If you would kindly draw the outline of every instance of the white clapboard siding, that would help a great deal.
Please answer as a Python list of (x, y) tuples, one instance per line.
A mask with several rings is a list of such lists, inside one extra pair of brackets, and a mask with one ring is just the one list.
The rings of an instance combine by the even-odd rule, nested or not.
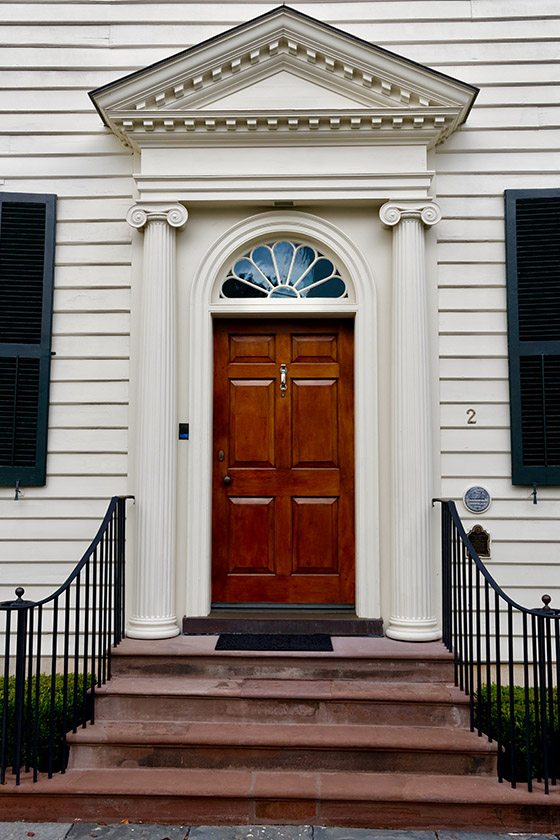
[(439, 286), (465, 286), (470, 285), (499, 286), (497, 285), (505, 286), (505, 272), (504, 265), (497, 263), (492, 264), (488, 263), (482, 265), (478, 264), (468, 263), (463, 264), (440, 261), (437, 271), (438, 282)]
[(101, 523), (109, 504), (103, 500), (95, 499), (75, 499), (70, 501), (66, 499), (54, 499), (50, 498), (45, 500), (31, 499), (25, 495), (25, 504), (2, 502), (0, 506), (0, 520), (10, 519), (17, 520), (24, 520), (28, 517), (35, 519), (52, 519), (65, 520), (69, 518), (92, 519), (97, 523)]
[(130, 306), (130, 294), (128, 289), (116, 288), (91, 288), (75, 287), (71, 288), (57, 289), (54, 296), (54, 311), (59, 313), (66, 312), (97, 312), (101, 313), (122, 312), (129, 312)]
[(442, 452), (510, 452), (510, 436), (509, 429), (489, 429), (478, 423), (475, 425), (471, 425), (467, 428), (453, 429), (442, 429), (440, 437)]
[(76, 219), (65, 221), (60, 221), (57, 225), (57, 246), (64, 244), (89, 243), (96, 243), (108, 245), (125, 244), (131, 242), (131, 228), (121, 216), (120, 221), (100, 221)]
[(51, 429), (49, 435), (49, 452), (99, 452), (104, 453), (109, 452), (126, 453), (128, 445), (128, 434), (126, 429)]
[[(532, 487), (531, 490), (531, 499), (515, 499), (511, 498), (505, 499), (493, 497), (491, 506), (484, 516), (484, 522), (496, 519), (502, 519), (506, 521), (512, 518), (546, 521), (551, 520), (558, 520), (558, 502), (554, 499), (538, 497), (538, 504), (532, 504)], [(478, 521), (476, 515), (465, 511), (463, 519), (465, 523), (472, 521)]]
[(504, 312), (506, 304), (505, 290), (501, 287), (480, 287), (470, 288), (462, 287), (439, 289), (439, 306), (441, 312), (468, 311)]
[(84, 334), (93, 335), (97, 334), (112, 335), (127, 335), (129, 331), (129, 319), (128, 314), (118, 312), (104, 313), (99, 312), (93, 313), (84, 313), (76, 312), (68, 313), (55, 311), (53, 317), (53, 335), (64, 335)]
[(57, 290), (66, 287), (74, 288), (79, 287), (93, 288), (105, 286), (117, 287), (115, 286), (129, 287), (131, 282), (130, 267), (128, 263), (121, 265), (111, 265), (110, 270), (104, 265), (64, 265), (57, 264), (55, 268), (55, 286)]
[[(516, 522), (517, 527), (514, 539), (518, 541), (529, 542), (536, 540), (543, 541), (538, 529), (542, 529), (542, 522), (546, 520), (547, 534), (544, 542), (555, 543), (560, 539), (559, 531), (560, 523), (558, 518), (547, 520), (525, 517), (521, 517)], [(495, 518), (492, 509), (485, 515), (484, 526), (492, 535), (493, 543), (504, 542), (512, 541), (511, 523), (509, 518)], [(470, 517), (464, 516), (463, 521), (467, 530), (480, 520), (470, 515)]]
[[(101, 499), (107, 504), (111, 497), (115, 495), (124, 495), (128, 493), (128, 482), (126, 476), (112, 476), (92, 474), (93, 475), (76, 477), (68, 476), (49, 476), (48, 489), (29, 487), (24, 490), (24, 500), (35, 499), (55, 498), (66, 499), (80, 498), (87, 499)], [(14, 496), (13, 488), (0, 488), (0, 498), (3, 504), (8, 501), (12, 503)], [(0, 551), (2, 551), (2, 545), (0, 541)]]
[[(117, 196), (112, 196), (100, 198), (94, 195), (87, 195), (79, 198), (60, 198), (57, 207), (57, 221), (61, 224), (70, 223), (77, 226), (86, 226), (91, 222), (98, 224), (102, 224), (108, 221), (117, 222), (118, 228), (122, 233), (121, 225), (128, 209), (134, 202), (130, 195), (121, 197)], [(88, 137), (84, 143), (85, 147), (91, 145), (91, 141)], [(75, 142), (75, 138), (61, 138), (67, 140)], [(98, 142), (98, 138), (95, 138), (95, 146)]]
[(464, 356), (485, 358), (486, 357), (507, 357), (507, 337), (505, 335), (488, 335), (444, 334), (440, 336), (439, 346), (440, 350), (440, 356), (445, 357), (457, 357)]
[(440, 223), (436, 229), (439, 242), (452, 241), (468, 242), (469, 241), (495, 241), (500, 242), (503, 237), (503, 221), (499, 219), (495, 220), (483, 219), (476, 218), (472, 219), (461, 219), (447, 218)]
[(82, 381), (81, 386), (77, 388), (75, 382), (54, 381), (51, 385), (51, 400), (53, 404), (60, 403), (126, 403), (128, 399), (128, 389), (126, 381)]
[(94, 359), (61, 359), (55, 356), (51, 362), (51, 381), (95, 381), (128, 380), (129, 368), (127, 360), (113, 359), (102, 360)]
[[(516, 486), (511, 485), (511, 476), (504, 479), (497, 476), (487, 483), (493, 499), (499, 498), (507, 502), (521, 502), (525, 501), (535, 507), (532, 503), (532, 487)], [(464, 483), (463, 478), (449, 476), (445, 482), (446, 496), (457, 500), (461, 499), (469, 485)], [(560, 500), (560, 487), (538, 487), (538, 499), (537, 510), (542, 500)], [(461, 516), (466, 516), (468, 512), (460, 503), (459, 512)], [(512, 513), (510, 518), (514, 521), (517, 508), (512, 504)]]
[(125, 475), (127, 471), (127, 458), (125, 454), (103, 453), (54, 453), (48, 452), (47, 467), (49, 474), (56, 475), (90, 475), (94, 473), (101, 475)]
[(452, 312), (444, 310), (440, 314), (440, 333), (467, 333), (471, 334), (482, 333), (505, 333), (507, 328), (506, 317), (505, 312), (487, 312), (483, 311), (473, 312), (468, 310), (465, 312)]
[[(278, 3), (248, 0), (162, 2), (105, 0), (0, 2), (3, 38), (0, 48), (0, 179), (7, 190), (58, 194), (54, 326), (48, 480), (45, 488), (26, 488), (24, 500), (14, 503), (12, 488), (0, 488), (0, 524), (19, 531), (20, 539), (0, 533), (0, 558), (10, 561), (8, 598), (19, 582), (46, 596), (80, 557), (113, 494), (128, 492), (128, 393), (132, 233), (124, 218), (133, 201), (132, 173), (137, 169), (136, 157), (103, 126), (87, 92), (273, 9)], [(482, 89), (466, 124), (431, 154), (436, 173), (434, 192), (444, 219), (431, 233), (437, 270), (429, 276), (438, 287), (440, 364), (441, 494), (459, 500), (467, 487), (480, 482), (489, 488), (494, 500), (489, 512), (476, 518), (458, 504), (467, 525), (482, 522), (493, 537), (490, 567), (501, 584), (533, 605), (548, 588), (560, 607), (560, 529), (557, 523), (560, 488), (539, 487), (537, 506), (532, 504), (531, 488), (511, 486), (509, 395), (505, 306), (504, 189), (556, 187), (560, 178), (560, 3), (554, 0), (300, 0), (295, 8)]]
[[(447, 403), (442, 403), (440, 407), (441, 429), (460, 429), (465, 432), (470, 431), (471, 425), (467, 420), (472, 419), (476, 421), (476, 425), (488, 429), (510, 429), (510, 415), (509, 404), (505, 401), (501, 403), (482, 403), (477, 399), (461, 403), (454, 401)], [(474, 416), (470, 413), (471, 409), (475, 412)]]
[(130, 249), (128, 244), (114, 244), (108, 249), (105, 244), (80, 243), (79, 241), (68, 244), (58, 244), (56, 250), (56, 258), (58, 263), (64, 265), (84, 264), (111, 265), (126, 265), (130, 263)]
[(494, 476), (503, 477), (511, 477), (511, 459), (509, 453), (494, 452), (490, 453), (471, 452), (467, 453), (456, 452), (448, 453), (443, 452), (441, 460), (443, 477), (452, 476), (471, 477), (473, 478)]
[[(222, 2), (202, 3), (197, 0), (186, 0), (179, 4), (166, 2), (133, 4), (93, 3), (84, 4), (48, 3), (29, 3), (29, 15), (36, 23), (71, 22), (135, 23), (144, 22), (175, 24), (180, 20), (201, 21), (214, 21), (232, 26), (266, 12), (275, 7), (276, 3), (266, 3), (261, 0), (246, 0), (242, 2)], [(373, 7), (375, 20), (416, 20), (420, 17), (425, 20), (435, 20), (471, 17), (471, 0), (434, 0), (419, 11), (418, 0), (402, 0), (397, 4), (392, 0), (374, 0)], [(303, 0), (296, 5), (299, 9), (328, 23), (340, 25), (352, 20), (372, 17), (371, 11), (366, 9), (363, 2), (330, 3), (313, 0)], [(24, 23), (28, 16), (26, 10), (15, 4), (9, 4), (5, 22)], [(136, 8), (140, 4), (141, 12)], [(488, 17), (481, 14), (476, 17)]]
[[(128, 404), (91, 404), (51, 403), (49, 411), (49, 428), (71, 429), (78, 428), (98, 429), (107, 428), (113, 429), (122, 428), (127, 428), (128, 422)], [(115, 364), (114, 360), (110, 360), (110, 364)]]
[(458, 66), (451, 62), (447, 64), (439, 64), (438, 69), (442, 72), (459, 76), (464, 81), (476, 86), (491, 85), (519, 85), (536, 83), (546, 85), (560, 82), (560, 65), (551, 65), (549, 61), (545, 61), (538, 58), (524, 63), (500, 63), (492, 61), (468, 64), (461, 63), (459, 73)]
[(484, 360), (482, 365), (479, 359), (463, 358), (453, 358), (455, 359), (441, 358), (439, 364), (440, 377), (446, 379), (453, 379), (457, 378), (466, 379), (505, 379), (508, 375), (508, 369), (507, 360), (503, 359), (488, 358)]
[(469, 403), (474, 400), (480, 403), (507, 403), (509, 399), (509, 388), (507, 380), (484, 380), (443, 380), (440, 384), (440, 394), (442, 402), (458, 402)]
[(58, 357), (87, 358), (128, 358), (130, 349), (128, 335), (109, 335), (97, 336), (87, 335), (83, 336), (69, 335), (54, 335), (53, 340), (53, 349)]
[(77, 540), (61, 539), (57, 534), (57, 539), (51, 540), (33, 539), (3, 540), (0, 545), (2, 562), (19, 562), (36, 564), (37, 579), (41, 581), (42, 575), (42, 564), (48, 564), (52, 561), (67, 561), (76, 565), (92, 540), (88, 539)]

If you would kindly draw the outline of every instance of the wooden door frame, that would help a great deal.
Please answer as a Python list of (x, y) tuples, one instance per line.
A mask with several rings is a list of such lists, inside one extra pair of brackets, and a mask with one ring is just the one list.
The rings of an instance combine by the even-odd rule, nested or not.
[[(213, 351), (213, 319), (219, 317), (338, 317), (354, 317), (355, 413), (356, 611), (358, 617), (375, 618), (380, 616), (380, 568), (379, 535), (377, 376), (378, 357), (375, 283), (371, 269), (363, 256), (346, 234), (333, 224), (311, 214), (293, 211), (262, 213), (235, 225), (223, 234), (206, 254), (197, 270), (191, 291), (189, 348), (190, 368), (189, 382), (190, 430), (187, 488), (186, 616), (192, 617), (209, 615), (211, 599), (212, 413)], [(220, 300), (216, 292), (231, 261), (243, 250), (258, 241), (281, 236), (294, 237), (309, 241), (335, 260), (349, 288), (349, 299), (330, 301), (310, 300), (294, 302), (230, 301)]]

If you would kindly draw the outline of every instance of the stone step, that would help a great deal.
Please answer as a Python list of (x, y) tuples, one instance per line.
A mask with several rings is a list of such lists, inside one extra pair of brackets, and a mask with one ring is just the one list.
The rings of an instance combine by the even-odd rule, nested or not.
[(68, 737), (70, 748), (70, 769), (86, 769), (108, 767), (163, 767), (213, 769), (241, 768), (267, 770), (285, 769), (360, 772), (413, 772), (460, 774), (495, 774), (497, 749), (485, 739), (465, 730), (440, 727), (417, 727), (325, 724), (201, 722), (195, 723), (164, 721), (106, 721), (80, 730)]
[(403, 683), (356, 680), (290, 680), (242, 678), (211, 679), (198, 676), (180, 677), (174, 675), (169, 677), (118, 676), (96, 691), (96, 720), (149, 720), (293, 722), (341, 723), (461, 727), (469, 725), (469, 700), (461, 690), (439, 683)]
[(245, 677), (264, 679), (271, 678), (293, 680), (311, 679), (348, 680), (366, 680), (373, 679), (402, 682), (433, 682), (452, 683), (454, 678), (453, 659), (442, 643), (404, 643), (385, 638), (371, 637), (332, 637), (333, 652), (310, 652), (215, 651), (217, 636), (178, 636), (172, 639), (155, 641), (126, 639), (112, 653), (112, 675), (117, 676), (189, 676), (196, 675), (222, 679)]
[(383, 619), (361, 619), (350, 613), (331, 613), (327, 610), (308, 610), (288, 611), (230, 610), (220, 609), (212, 612), (208, 617), (184, 617), (182, 624), (183, 634), (251, 633), (259, 634), (268, 633), (308, 634), (325, 633), (336, 636), (383, 636)]
[(541, 785), (535, 784), (534, 792), (529, 793), (523, 785), (514, 790), (508, 784), (483, 776), (454, 776), (406, 773), (364, 773), (224, 770), (130, 769), (106, 769), (85, 771), (72, 770), (49, 780), (43, 777), (36, 783), (24, 775), (17, 789), (11, 776), (0, 788), (0, 811), (12, 820), (42, 821), (47, 813), (50, 821), (116, 822), (120, 821), (217, 825), (245, 825), (304, 824), (366, 828), (441, 829), (528, 833), (555, 833), (560, 825), (560, 789), (552, 789), (550, 795), (545, 795)]

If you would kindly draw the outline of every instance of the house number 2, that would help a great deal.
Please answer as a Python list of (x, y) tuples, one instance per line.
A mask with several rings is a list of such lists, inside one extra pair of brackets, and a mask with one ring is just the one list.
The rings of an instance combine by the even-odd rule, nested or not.
[(474, 409), (470, 408), (466, 410), (466, 413), (468, 417), (467, 424), (472, 425), (473, 425), (477, 424), (477, 420), (475, 419), (476, 415), (476, 411)]

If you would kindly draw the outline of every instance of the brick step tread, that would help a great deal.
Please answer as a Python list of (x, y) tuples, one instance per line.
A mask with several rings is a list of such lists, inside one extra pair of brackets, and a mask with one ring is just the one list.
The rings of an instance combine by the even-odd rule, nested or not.
[(255, 748), (280, 747), (328, 749), (359, 749), (401, 751), (417, 751), (478, 754), (492, 754), (497, 750), (495, 745), (467, 730), (443, 727), (380, 726), (353, 724), (287, 723), (199, 722), (185, 723), (173, 721), (130, 722), (114, 721), (102, 721), (68, 736), (68, 742), (76, 747), (81, 744), (105, 746), (117, 745), (155, 745), (180, 748), (187, 746)]
[(250, 699), (363, 701), (369, 700), (382, 702), (469, 705), (469, 698), (458, 688), (442, 683), (410, 683), (384, 682), (376, 680), (320, 680), (245, 678), (214, 679), (197, 676), (181, 676), (171, 675), (166, 677), (117, 676), (95, 691), (98, 696), (108, 696), (175, 697), (215, 697)]
[(514, 789), (506, 782), (500, 784), (497, 778), (485, 776), (462, 776), (427, 774), (323, 771), (218, 769), (136, 768), (104, 768), (91, 770), (73, 769), (64, 774), (57, 774), (50, 780), (43, 776), (34, 784), (29, 774), (22, 774), (20, 786), (16, 788), (12, 776), (7, 776), (5, 785), (0, 786), (0, 804), (3, 795), (15, 793), (23, 797), (27, 794), (50, 795), (134, 796), (140, 800), (145, 797), (235, 797), (286, 800), (305, 799), (364, 802), (403, 802), (465, 803), (476, 810), (479, 805), (493, 804), (560, 808), (560, 786), (545, 795), (543, 785), (535, 782), (533, 792), (529, 794), (525, 784)]
[(388, 660), (418, 662), (430, 661), (453, 662), (453, 656), (441, 642), (404, 643), (383, 637), (364, 637), (332, 636), (333, 651), (317, 652), (255, 651), (215, 651), (218, 636), (211, 635), (181, 636), (160, 640), (146, 640), (124, 639), (112, 653), (117, 660), (121, 657), (207, 657), (232, 659), (243, 658), (259, 661), (264, 659), (297, 661), (302, 659), (317, 660), (331, 659), (356, 660)]

